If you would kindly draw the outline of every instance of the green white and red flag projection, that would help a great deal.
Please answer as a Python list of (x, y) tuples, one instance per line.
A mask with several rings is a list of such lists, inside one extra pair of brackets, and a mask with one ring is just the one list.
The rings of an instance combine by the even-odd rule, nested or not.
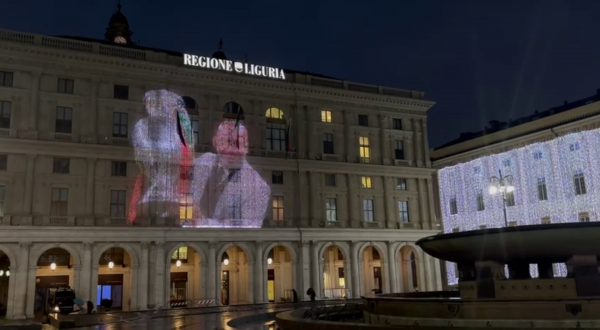
[(270, 187), (245, 159), (248, 152), (248, 132), (240, 117), (233, 119), (224, 119), (218, 126), (211, 140), (216, 153), (207, 152), (201, 155), (194, 154), (194, 137), (189, 116), (185, 108), (183, 99), (175, 93), (165, 90), (152, 90), (145, 93), (144, 102), (146, 116), (138, 120), (134, 127), (133, 144), (136, 159), (140, 168), (140, 173), (136, 178), (129, 209), (128, 220), (133, 223), (146, 222), (150, 219), (163, 219), (162, 224), (173, 220), (184, 226), (226, 228), (230, 227), (249, 228), (261, 228), (270, 197)]

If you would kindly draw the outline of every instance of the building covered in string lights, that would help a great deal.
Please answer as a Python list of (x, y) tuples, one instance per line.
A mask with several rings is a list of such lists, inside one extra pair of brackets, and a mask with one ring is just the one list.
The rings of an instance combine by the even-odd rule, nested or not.
[[(595, 95), (519, 119), (508, 123), (493, 122), (482, 132), (462, 134), (460, 138), (441, 147), (432, 152), (433, 165), (438, 171), (439, 212), (446, 233), (509, 226), (574, 222), (600, 221), (600, 135), (600, 91)], [(491, 179), (500, 176), (509, 176), (514, 190), (506, 193), (505, 198), (490, 193)], [(447, 268), (449, 283), (456, 283), (455, 267), (451, 265)], [(556, 264), (554, 274), (566, 276), (565, 266)], [(532, 264), (531, 275), (536, 276), (536, 268)]]
[(110, 20), (105, 40), (54, 37), (0, 30), (0, 240), (0, 303), (5, 306), (7, 318), (32, 317), (45, 312), (48, 292), (57, 287), (71, 287), (78, 298), (115, 309), (132, 310), (189, 306), (289, 301), (313, 288), (318, 299), (357, 297), (374, 291), (393, 292), (434, 290), (441, 287), (440, 263), (413, 244), (420, 238), (437, 233), (441, 227), (435, 217), (433, 178), (427, 139), (427, 113), (434, 103), (425, 99), (422, 92), (362, 84), (228, 59), (222, 47), (210, 57), (140, 47), (133, 43), (127, 20), (120, 7)]

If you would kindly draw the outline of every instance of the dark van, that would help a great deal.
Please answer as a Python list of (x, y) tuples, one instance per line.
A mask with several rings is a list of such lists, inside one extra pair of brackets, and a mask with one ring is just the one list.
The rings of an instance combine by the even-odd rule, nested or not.
[(48, 309), (49, 313), (54, 313), (59, 312), (62, 314), (68, 314), (73, 312), (73, 308), (74, 304), (75, 294), (74, 290), (67, 288), (49, 288), (48, 303)]

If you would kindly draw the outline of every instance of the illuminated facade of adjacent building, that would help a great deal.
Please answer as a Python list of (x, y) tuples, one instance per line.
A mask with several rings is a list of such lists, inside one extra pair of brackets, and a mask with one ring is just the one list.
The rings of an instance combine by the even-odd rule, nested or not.
[[(112, 17), (105, 41), (53, 37), (0, 30), (0, 271), (0, 302), (7, 307), (7, 318), (32, 317), (46, 309), (43, 302), (50, 288), (70, 286), (79, 298), (127, 310), (187, 305), (252, 303), (292, 300), (294, 289), (302, 300), (308, 288), (314, 288), (318, 299), (355, 297), (375, 291), (389, 292), (437, 289), (441, 287), (440, 262), (424, 254), (413, 242), (440, 231), (434, 215), (433, 169), (429, 160), (426, 116), (433, 103), (423, 99), (423, 93), (341, 81), (285, 70), (273, 75), (276, 79), (267, 78), (268, 67), (252, 67), (254, 75), (183, 65), (183, 54), (132, 46), (127, 22), (120, 10)], [(158, 106), (152, 95), (170, 101)], [(212, 58), (225, 59), (225, 54), (219, 50)], [(232, 194), (223, 203), (222, 194)], [(238, 167), (220, 166), (229, 162)]]
[[(555, 223), (599, 221), (600, 209), (597, 201), (600, 197), (600, 140), (600, 93), (590, 97), (541, 112), (506, 125), (496, 123), (497, 129), (488, 128), (488, 132), (471, 133), (434, 151), (432, 155), (434, 167), (438, 168), (439, 210), (446, 233), (497, 227)], [(510, 177), (514, 190), (505, 194), (506, 220), (504, 216), (504, 201), (501, 195), (490, 193), (491, 180), (499, 175)], [(455, 267), (448, 267), (449, 283), (456, 283)], [(565, 275), (567, 270), (561, 266), (555, 266), (555, 273)], [(537, 273), (532, 266), (532, 275)]]

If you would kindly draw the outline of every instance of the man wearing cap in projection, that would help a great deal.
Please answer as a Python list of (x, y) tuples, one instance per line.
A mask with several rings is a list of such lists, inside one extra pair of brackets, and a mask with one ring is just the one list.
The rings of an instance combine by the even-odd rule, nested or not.
[(206, 153), (194, 161), (194, 172), (192, 189), (194, 196), (194, 204), (199, 210), (201, 218), (196, 220), (199, 226), (210, 227), (261, 227), (270, 197), (270, 188), (261, 176), (250, 165), (245, 158), (248, 152), (248, 132), (240, 120), (226, 119), (217, 128), (212, 141), (216, 153)]

